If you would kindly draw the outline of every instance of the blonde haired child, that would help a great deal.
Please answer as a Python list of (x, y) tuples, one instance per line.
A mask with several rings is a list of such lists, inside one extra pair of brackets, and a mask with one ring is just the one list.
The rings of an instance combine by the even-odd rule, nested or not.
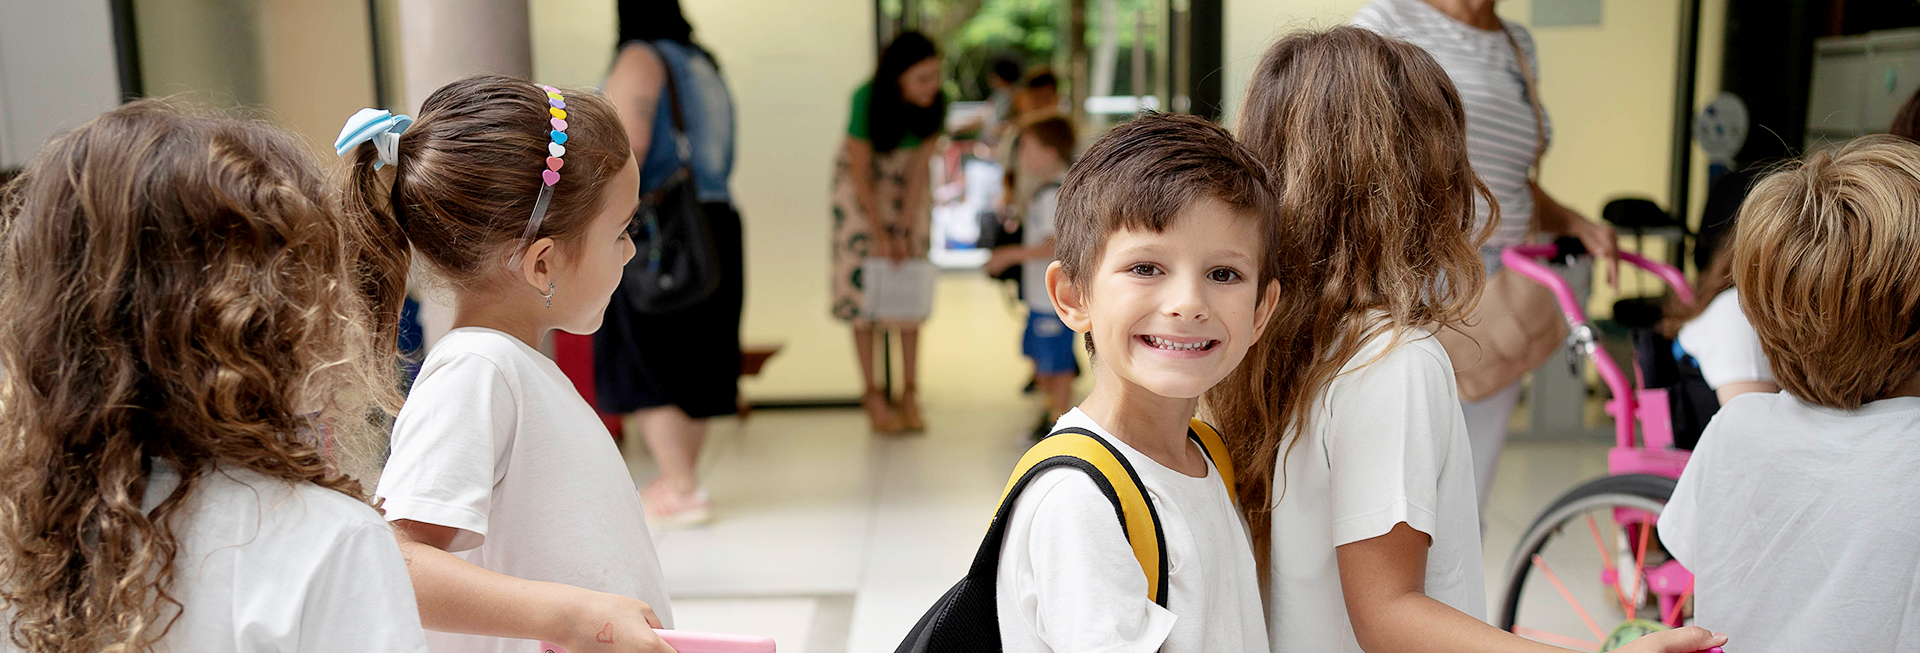
[(48, 143), (23, 176), (5, 191), (0, 259), (0, 434), (0, 649), (33, 652), (423, 651), (425, 645), (411, 587), (392, 533), (349, 472), (376, 468), (381, 435), (368, 418), (398, 407), (395, 341), (375, 338), (369, 306), (353, 281), (364, 232), (334, 209), (325, 179), (298, 136), (269, 126), (141, 101), (114, 110)]
[(1758, 182), (1741, 209), (1732, 254), (1732, 273), (1740, 301), (1784, 393), (1747, 393), (1731, 399), (1707, 426), (1660, 521), (1661, 542), (1696, 576), (1695, 616), (1699, 625), (1741, 633), (1745, 651), (1903, 650), (1920, 641), (1920, 607), (1914, 583), (1920, 576), (1920, 485), (1913, 481), (1920, 472), (1920, 143), (1891, 136), (1864, 137), (1833, 152), (1819, 152)]
[[(1282, 294), (1274, 321), (1245, 364), (1206, 398), (1222, 432), (1236, 434), (1241, 506), (1251, 523), (1256, 553), (1263, 561), (1272, 650), (1313, 652), (1560, 651), (1498, 630), (1484, 622), (1485, 598), (1473, 463), (1449, 357), (1431, 334), (1463, 319), (1479, 291), (1484, 270), (1476, 248), (1489, 228), (1476, 226), (1474, 201), (1492, 201), (1467, 159), (1463, 105), (1445, 72), (1422, 49), (1356, 27), (1283, 37), (1262, 58), (1242, 104), (1239, 135), (1273, 169), (1281, 188), (1278, 206), (1268, 214), (1279, 223)], [(1700, 628), (1647, 635), (1621, 651), (1695, 651), (1723, 642)]]
[[(428, 645), (435, 651), (535, 651), (539, 639), (582, 653), (669, 650), (650, 629), (671, 621), (656, 557), (633, 482), (605, 427), (557, 367), (534, 347), (554, 328), (583, 334), (595, 331), (635, 249), (627, 231), (638, 202), (638, 172), (614, 108), (592, 92), (541, 86), (507, 77), (483, 76), (454, 81), (426, 98), (418, 122), (367, 109), (350, 121), (337, 146), (354, 160), (349, 205), (385, 229), (387, 269), (405, 269), (410, 246), (454, 297), (455, 327), (432, 347), (394, 427), (391, 456), (376, 493), (400, 535), (428, 634)], [(398, 307), (404, 279), (393, 275), (376, 284), (384, 307)]]

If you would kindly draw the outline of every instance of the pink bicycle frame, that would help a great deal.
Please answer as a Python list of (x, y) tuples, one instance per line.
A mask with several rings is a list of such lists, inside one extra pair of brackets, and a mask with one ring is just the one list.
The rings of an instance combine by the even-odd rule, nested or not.
[[(1607, 404), (1607, 412), (1615, 419), (1616, 443), (1609, 453), (1609, 471), (1614, 474), (1644, 473), (1677, 478), (1687, 459), (1687, 452), (1672, 449), (1673, 436), (1670, 413), (1664, 389), (1636, 389), (1607, 351), (1599, 346), (1595, 332), (1569, 284), (1539, 261), (1560, 255), (1558, 246), (1548, 243), (1512, 246), (1502, 252), (1502, 263), (1523, 275), (1545, 286), (1553, 293), (1569, 325), (1569, 345), (1590, 360), (1613, 396)], [(1678, 268), (1628, 252), (1621, 252), (1621, 260), (1654, 274), (1670, 286), (1683, 302), (1690, 304), (1694, 301), (1692, 288)], [(1636, 444), (1636, 422), (1641, 436)]]

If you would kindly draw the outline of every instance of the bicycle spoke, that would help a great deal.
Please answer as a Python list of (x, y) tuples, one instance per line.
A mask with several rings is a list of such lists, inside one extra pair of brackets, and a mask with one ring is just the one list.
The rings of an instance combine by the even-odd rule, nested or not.
[(1663, 623), (1671, 627), (1676, 628), (1680, 627), (1680, 614), (1683, 606), (1690, 597), (1694, 588), (1691, 581), (1687, 587), (1671, 607), (1666, 615)]
[(1521, 626), (1515, 626), (1512, 632), (1517, 635), (1530, 638), (1548, 644), (1585, 651), (1598, 651), (1601, 644), (1543, 630)]
[(1587, 522), (1598, 552), (1606, 571), (1613, 576), (1614, 580), (1611, 584), (1614, 595), (1621, 601), (1623, 613), (1630, 617), (1635, 613), (1620, 583), (1620, 576), (1613, 562), (1611, 554), (1607, 551), (1595, 519), (1590, 512), (1587, 516)]
[[(1640, 524), (1639, 543), (1635, 559), (1635, 573), (1634, 578), (1635, 604), (1644, 599), (1644, 595), (1647, 590), (1644, 561), (1648, 546), (1649, 535), (1654, 526), (1653, 520)], [(1629, 613), (1629, 618), (1638, 618), (1637, 610)]]
[(1562, 597), (1575, 611), (1596, 638), (1602, 640), (1606, 639), (1606, 635), (1589, 613), (1578, 601), (1546, 563), (1543, 557), (1538, 554), (1533, 554), (1532, 560), (1535, 566), (1539, 568)]

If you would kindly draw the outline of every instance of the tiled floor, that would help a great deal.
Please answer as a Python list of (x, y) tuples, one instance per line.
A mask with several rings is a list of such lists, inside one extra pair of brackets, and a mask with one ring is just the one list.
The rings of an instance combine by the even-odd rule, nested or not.
[[(1016, 355), (1019, 322), (984, 285), (943, 279), (941, 312), (926, 330), (930, 345), (923, 393), (930, 430), (915, 436), (875, 436), (857, 410), (758, 411), (746, 419), (716, 420), (701, 465), (718, 517), (710, 526), (655, 533), (680, 629), (769, 634), (785, 653), (885, 653), (893, 650), (911, 624), (965, 571), (1013, 464), (1029, 443), (1025, 433), (1038, 416), (1037, 400), (1018, 394), (1026, 370)], [(1491, 605), (1498, 600), (1499, 582), (1516, 539), (1542, 509), (1569, 487), (1604, 474), (1604, 443), (1515, 441), (1507, 448), (1485, 517), (1485, 555)], [(636, 480), (651, 479), (653, 463), (632, 438), (625, 449)]]

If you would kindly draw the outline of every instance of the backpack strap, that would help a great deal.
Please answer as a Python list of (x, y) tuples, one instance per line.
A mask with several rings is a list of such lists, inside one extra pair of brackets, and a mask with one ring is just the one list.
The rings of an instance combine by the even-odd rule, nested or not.
[(1189, 438), (1196, 442), (1213, 463), (1226, 487), (1228, 495), (1235, 498), (1236, 507), (1238, 503), (1236, 489), (1236, 476), (1228, 449), (1220, 435), (1212, 426), (1197, 418), (1190, 419)]
[(1056, 431), (1033, 446), (1018, 463), (1005, 490), (993, 522), (968, 574), (970, 580), (991, 584), (995, 579), (1007, 522), (1015, 501), (1026, 486), (1043, 472), (1056, 467), (1071, 467), (1085, 472), (1113, 504), (1120, 525), (1148, 582), (1149, 597), (1158, 605), (1166, 606), (1168, 569), (1165, 540), (1157, 513), (1135, 469), (1117, 449), (1090, 431), (1077, 428), (1065, 428)]

